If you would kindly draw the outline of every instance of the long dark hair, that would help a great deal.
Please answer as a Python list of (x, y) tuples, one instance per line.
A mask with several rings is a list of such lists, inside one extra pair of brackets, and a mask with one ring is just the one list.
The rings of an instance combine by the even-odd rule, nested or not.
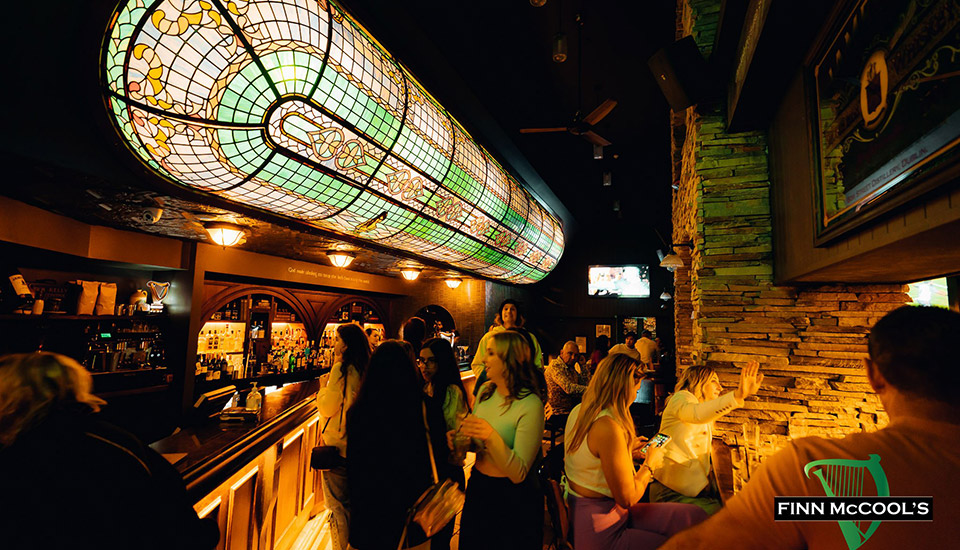
[(408, 319), (402, 326), (402, 339), (410, 344), (413, 348), (414, 356), (418, 355), (426, 335), (426, 323), (422, 318), (414, 316)]
[[(493, 349), (494, 353), (503, 361), (506, 367), (505, 374), (508, 395), (505, 401), (507, 408), (514, 399), (522, 399), (531, 393), (536, 395), (545, 402), (545, 382), (542, 374), (534, 365), (531, 358), (531, 347), (527, 339), (518, 332), (509, 330), (492, 334), (486, 348)], [(490, 397), (497, 388), (494, 382), (486, 383), (479, 396), (479, 402), (484, 401)]]
[(441, 404), (445, 398), (448, 386), (453, 386), (460, 390), (464, 403), (468, 402), (467, 395), (450, 343), (442, 338), (431, 338), (425, 342), (423, 347), (430, 349), (437, 363), (437, 369), (431, 382), (434, 389), (434, 396), (438, 396)]
[(346, 375), (346, 370), (349, 366), (353, 366), (361, 377), (363, 377), (371, 357), (371, 352), (369, 340), (363, 330), (360, 326), (352, 323), (340, 325), (336, 330), (338, 335), (345, 343), (346, 347), (342, 357), (342, 368), (345, 377)]
[(386, 340), (373, 352), (360, 386), (356, 400), (348, 412), (363, 411), (367, 413), (383, 413), (382, 421), (392, 418), (422, 426), (421, 413), (422, 392), (418, 371), (402, 341), (394, 340)]

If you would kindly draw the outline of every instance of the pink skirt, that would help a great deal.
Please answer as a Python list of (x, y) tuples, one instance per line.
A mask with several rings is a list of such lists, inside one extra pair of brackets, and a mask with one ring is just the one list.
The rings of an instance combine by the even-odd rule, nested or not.
[(692, 504), (669, 503), (637, 503), (628, 510), (620, 506), (611, 498), (588, 498), (569, 495), (568, 502), (570, 509), (574, 546), (578, 550), (633, 550), (656, 549), (675, 533), (706, 520), (707, 514), (700, 508)]

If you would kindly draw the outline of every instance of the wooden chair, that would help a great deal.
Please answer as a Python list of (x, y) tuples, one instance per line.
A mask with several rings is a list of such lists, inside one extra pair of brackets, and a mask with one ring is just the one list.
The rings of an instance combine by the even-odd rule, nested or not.
[(549, 475), (548, 468), (541, 468), (538, 475), (544, 494), (553, 532), (553, 539), (551, 547), (557, 550), (573, 550), (569, 518), (569, 511), (563, 495), (563, 490), (558, 481)]

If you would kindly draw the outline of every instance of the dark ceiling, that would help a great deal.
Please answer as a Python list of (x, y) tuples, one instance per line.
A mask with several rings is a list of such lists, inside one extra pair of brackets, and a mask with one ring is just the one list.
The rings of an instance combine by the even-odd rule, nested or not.
[[(524, 0), (461, 3), (429, 0), (408, 3), (385, 0), (344, 0), (345, 5), (481, 143), (542, 196), (554, 193), (566, 208), (557, 208), (566, 222), (568, 249), (606, 243), (616, 249), (625, 247), (627, 235), (637, 247), (659, 248), (655, 230), (670, 235), (670, 184), (668, 108), (645, 64), (651, 54), (674, 39), (674, 1), (551, 1), (537, 9)], [(5, 103), (2, 153), (7, 172), (1, 193), (89, 222), (200, 241), (201, 234), (179, 211), (243, 216), (254, 228), (244, 248), (325, 263), (322, 252), (334, 241), (299, 224), (257, 212), (234, 208), (211, 197), (185, 191), (159, 181), (123, 149), (104, 112), (99, 85), (100, 41), (115, 0), (65, 3), (54, 10), (42, 2), (15, 2), (8, 34), (5, 61), (10, 97)], [(579, 108), (586, 113), (609, 97), (620, 103), (595, 129), (612, 143), (601, 160), (593, 160), (591, 144), (569, 133), (522, 135), (519, 128), (568, 125)], [(358, 259), (358, 269), (382, 273), (407, 262), (396, 255), (371, 250)], [(142, 207), (151, 203), (158, 196), (169, 206), (165, 223), (151, 225), (135, 220)], [(563, 65), (551, 61), (551, 40), (559, 29), (567, 34), (569, 57)], [(578, 99), (578, 13), (582, 20), (582, 101)], [(612, 186), (602, 186), (602, 172), (611, 171)], [(438, 277), (448, 272), (440, 266), (427, 272)]]

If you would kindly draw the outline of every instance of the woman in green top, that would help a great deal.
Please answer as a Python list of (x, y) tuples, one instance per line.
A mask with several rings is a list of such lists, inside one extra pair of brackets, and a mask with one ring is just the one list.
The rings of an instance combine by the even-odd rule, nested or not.
[[(426, 404), (431, 438), (440, 478), (448, 478), (458, 483), (461, 488), (465, 487), (465, 478), (463, 466), (466, 451), (462, 448), (452, 451), (446, 445), (445, 434), (452, 430), (456, 432), (469, 411), (466, 392), (462, 382), (452, 348), (449, 342), (440, 338), (433, 338), (424, 342), (417, 358), (417, 363), (424, 380), (424, 400)], [(449, 548), (449, 542), (453, 534), (454, 522), (451, 521), (446, 527), (431, 538), (431, 550), (444, 550)]]
[[(470, 477), (461, 521), (460, 549), (532, 550), (542, 548), (543, 496), (530, 473), (541, 452), (541, 440), (544, 424), (544, 400), (542, 378), (531, 360), (529, 343), (523, 335), (513, 331), (503, 331), (492, 335), (486, 347), (484, 362), (489, 380), (480, 391), (474, 414), (467, 417), (462, 423), (460, 434), (471, 438), (477, 452), (477, 458)], [(452, 445), (456, 433), (449, 431), (448, 443)]]

